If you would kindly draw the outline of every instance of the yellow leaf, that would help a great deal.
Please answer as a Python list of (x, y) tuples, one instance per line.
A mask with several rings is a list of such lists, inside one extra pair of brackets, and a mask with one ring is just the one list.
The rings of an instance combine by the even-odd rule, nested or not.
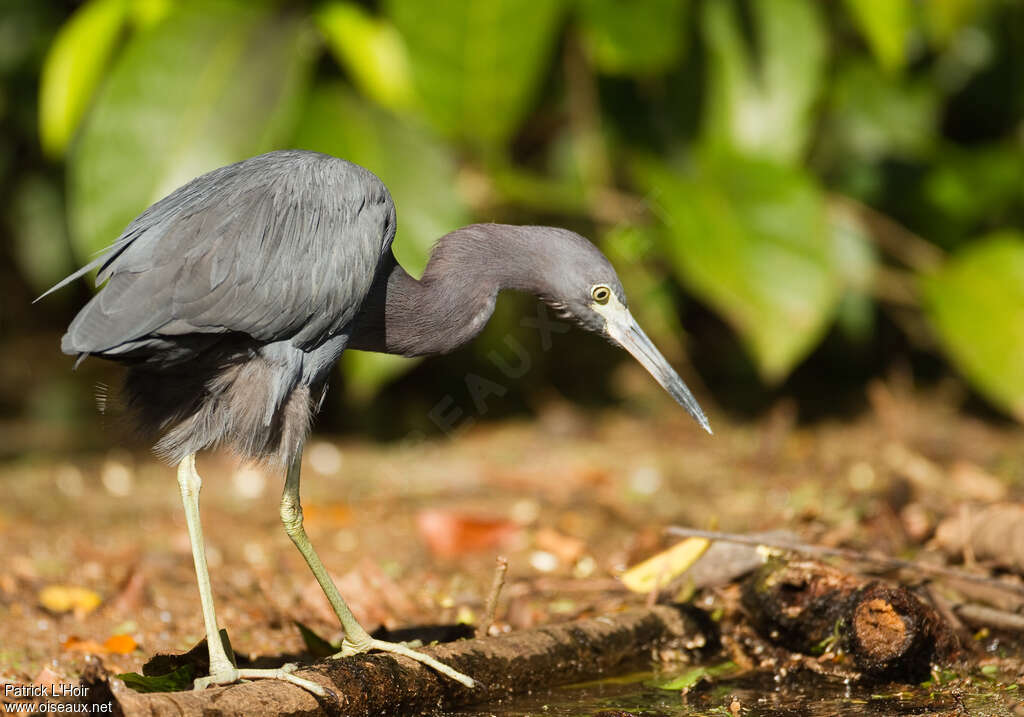
[(627, 570), (622, 576), (622, 581), (627, 588), (634, 592), (647, 594), (656, 588), (661, 588), (686, 571), (700, 558), (711, 544), (707, 539), (690, 537), (640, 563)]
[(99, 594), (86, 588), (66, 585), (49, 585), (38, 593), (38, 600), (41, 605), (52, 612), (61, 613), (73, 611), (80, 616), (90, 613), (101, 604), (102, 600)]
[(39, 94), (39, 131), (41, 144), (50, 157), (62, 157), (75, 133), (99, 83), (115, 48), (127, 15), (125, 0), (92, 0), (78, 9), (71, 18), (58, 32), (47, 54), (42, 67)]
[(349, 72), (353, 82), (363, 93), (385, 107), (395, 110), (407, 109), (414, 103), (414, 96), (407, 52), (401, 36), (393, 25), (385, 20), (375, 18), (355, 3), (334, 1), (323, 5), (315, 17), (333, 55)]

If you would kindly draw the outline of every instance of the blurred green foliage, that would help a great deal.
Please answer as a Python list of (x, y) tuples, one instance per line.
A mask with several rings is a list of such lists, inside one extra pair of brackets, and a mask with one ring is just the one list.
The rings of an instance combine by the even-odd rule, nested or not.
[[(835, 326), (870, 342), (874, 313), (893, 309), (935, 340), (923, 348), (943, 353), (992, 404), (1024, 420), (1024, 23), (1024, 4), (1015, 0), (844, 0), (476, 0), (289, 3), (245, 0), (87, 0), (78, 7), (28, 11), (14, 4), (0, 11), (0, 36), (45, 35), (46, 56), (28, 46), (0, 51), (0, 69), (7, 78), (38, 76), (38, 134), (11, 119), (13, 94), (0, 96), (0, 116), (15, 137), (65, 164), (66, 187), (46, 172), (24, 172), (17, 161), (2, 165), (10, 188), (11, 253), (25, 282), (40, 291), (69, 269), (68, 241), (79, 263), (109, 243), (135, 214), (194, 175), (269, 149), (298, 146), (346, 157), (378, 173), (392, 190), (399, 213), (398, 255), (413, 271), (423, 269), (433, 238), (472, 220), (547, 221), (586, 230), (617, 263), (640, 316), (658, 342), (679, 348), (681, 297), (689, 294), (729, 324), (767, 385), (785, 380)], [(362, 400), (413, 365), (399, 358), (352, 354), (343, 363)], [(0, 159), (16, 152), (7, 139)]]

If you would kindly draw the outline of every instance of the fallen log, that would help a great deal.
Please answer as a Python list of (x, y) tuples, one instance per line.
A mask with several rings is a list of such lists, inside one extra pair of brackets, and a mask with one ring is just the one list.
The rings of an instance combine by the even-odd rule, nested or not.
[(912, 682), (928, 678), (932, 664), (947, 665), (955, 659), (959, 651), (959, 642), (954, 632), (937, 611), (905, 588), (847, 573), (814, 561), (789, 561), (772, 560), (744, 582), (741, 602), (751, 615), (755, 628), (763, 635), (790, 650), (812, 655), (832, 652), (842, 659), (849, 658), (858, 672), (871, 678)]
[(288, 682), (261, 680), (194, 692), (136, 693), (115, 677), (94, 678), (86, 684), (90, 701), (102, 704), (113, 701), (115, 712), (130, 717), (180, 717), (190, 715), (218, 716), (264, 714), (295, 715), (343, 715), (350, 716), (431, 713), (461, 705), (494, 701), (519, 693), (605, 676), (651, 654), (652, 649), (671, 646), (701, 646), (710, 640), (703, 624), (682, 607), (658, 606), (585, 620), (546, 626), (503, 635), (429, 646), (422, 649), (481, 683), (471, 690), (409, 659), (388, 654), (369, 654), (341, 660), (325, 660), (295, 673), (331, 689), (335, 698), (320, 699)]

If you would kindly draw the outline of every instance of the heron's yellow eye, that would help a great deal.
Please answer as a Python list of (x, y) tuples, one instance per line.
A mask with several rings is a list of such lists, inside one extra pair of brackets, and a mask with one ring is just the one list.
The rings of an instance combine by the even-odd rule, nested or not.
[(611, 291), (607, 286), (599, 285), (592, 288), (592, 298), (599, 304), (607, 304), (611, 296)]

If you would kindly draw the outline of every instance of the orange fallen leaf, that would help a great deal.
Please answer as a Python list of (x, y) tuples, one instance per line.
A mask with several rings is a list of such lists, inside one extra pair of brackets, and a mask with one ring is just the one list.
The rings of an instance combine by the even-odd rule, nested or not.
[(70, 636), (61, 646), (63, 650), (68, 651), (100, 655), (121, 654), (129, 654), (139, 647), (133, 637), (127, 634), (118, 634), (110, 637), (102, 644), (92, 640), (83, 639), (76, 636)]
[(519, 525), (507, 520), (443, 510), (423, 510), (416, 517), (417, 526), (420, 534), (433, 554), (443, 558), (452, 558), (467, 553), (507, 545), (522, 532)]
[(136, 650), (138, 646), (136, 642), (132, 636), (128, 634), (120, 634), (109, 637), (102, 645), (108, 653), (117, 654), (128, 654)]
[(63, 650), (68, 651), (79, 652), (93, 654), (106, 654), (106, 650), (103, 645), (91, 640), (85, 640), (73, 635), (61, 645)]
[(76, 616), (81, 617), (88, 614), (101, 604), (102, 599), (98, 593), (83, 587), (57, 584), (48, 586), (40, 591), (38, 595), (38, 600), (41, 605), (52, 612), (59, 613), (74, 611)]
[(550, 552), (557, 556), (563, 564), (573, 564), (583, 555), (586, 549), (586, 544), (583, 540), (560, 533), (550, 528), (545, 527), (537, 531), (535, 538), (536, 548)]

